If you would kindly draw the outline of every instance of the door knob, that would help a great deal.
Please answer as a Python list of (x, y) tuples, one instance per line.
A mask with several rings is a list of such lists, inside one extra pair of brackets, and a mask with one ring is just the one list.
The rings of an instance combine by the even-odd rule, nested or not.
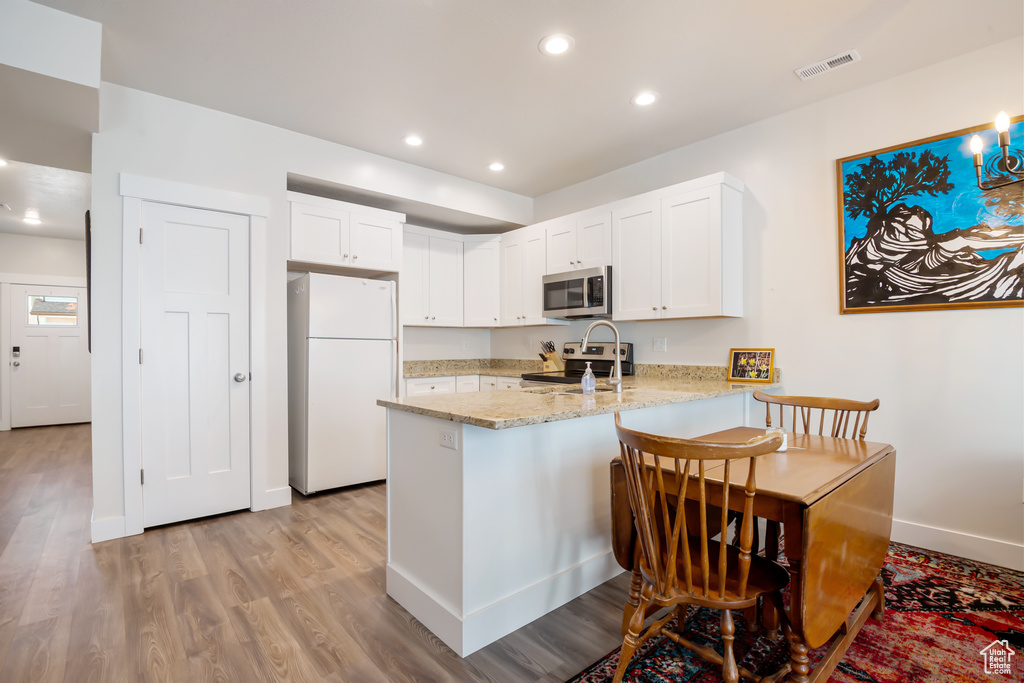
[(238, 382), (240, 383), (245, 381), (246, 377), (244, 373), (236, 373), (234, 376), (234, 381)]
[(21, 362), (16, 360), (12, 362), (12, 365), (15, 367), (19, 367)]

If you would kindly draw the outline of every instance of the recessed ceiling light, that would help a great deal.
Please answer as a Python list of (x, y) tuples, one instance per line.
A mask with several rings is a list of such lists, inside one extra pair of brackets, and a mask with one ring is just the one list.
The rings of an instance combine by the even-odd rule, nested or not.
[(563, 54), (573, 48), (574, 44), (574, 40), (571, 36), (564, 34), (553, 34), (542, 39), (539, 44), (539, 50), (544, 54), (553, 56)]
[(504, 170), (504, 164), (500, 162), (494, 162), (489, 164), (488, 168), (495, 172)]
[(23, 219), (25, 223), (32, 225), (39, 225), (41, 222), (39, 218), (39, 214), (37, 209), (26, 209), (25, 214)]
[(6, 160), (2, 159), (0, 159), (0, 167), (5, 166), (6, 166), (8, 162)]
[(411, 146), (418, 146), (422, 145), (423, 141), (419, 136), (415, 135), (409, 135), (403, 138), (406, 143)]
[(638, 93), (631, 98), (631, 103), (638, 106), (647, 106), (654, 103), (660, 98), (660, 94), (654, 91), (645, 91)]

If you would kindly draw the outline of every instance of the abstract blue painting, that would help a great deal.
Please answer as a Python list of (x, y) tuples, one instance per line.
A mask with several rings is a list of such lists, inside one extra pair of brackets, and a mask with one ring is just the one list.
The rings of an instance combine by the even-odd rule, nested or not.
[[(984, 192), (978, 186), (970, 139), (975, 133), (982, 138), (984, 154), (981, 177), (983, 182), (1009, 178), (997, 168), (1001, 155), (994, 128), (982, 126), (838, 160), (837, 165), (841, 293), (840, 313), (853, 313), (1024, 305), (1024, 182), (1012, 183)], [(1011, 157), (1019, 159), (1017, 169), (1024, 169), (1024, 117), (1016, 117), (1009, 128)]]

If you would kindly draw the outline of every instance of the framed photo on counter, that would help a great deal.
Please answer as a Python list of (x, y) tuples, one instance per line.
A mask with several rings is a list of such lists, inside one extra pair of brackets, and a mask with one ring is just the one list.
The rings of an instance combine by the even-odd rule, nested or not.
[(728, 380), (742, 382), (772, 382), (774, 367), (774, 348), (738, 349), (730, 349), (729, 370)]

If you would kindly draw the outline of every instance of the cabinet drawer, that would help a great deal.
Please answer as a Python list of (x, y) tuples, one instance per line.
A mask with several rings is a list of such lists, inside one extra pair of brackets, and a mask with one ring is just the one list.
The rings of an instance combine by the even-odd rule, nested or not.
[(521, 378), (517, 377), (497, 377), (497, 389), (501, 390), (514, 389), (521, 389)]
[(452, 376), (448, 377), (438, 377), (414, 378), (406, 380), (406, 396), (414, 396), (434, 394), (449, 394), (456, 393), (456, 378)]

